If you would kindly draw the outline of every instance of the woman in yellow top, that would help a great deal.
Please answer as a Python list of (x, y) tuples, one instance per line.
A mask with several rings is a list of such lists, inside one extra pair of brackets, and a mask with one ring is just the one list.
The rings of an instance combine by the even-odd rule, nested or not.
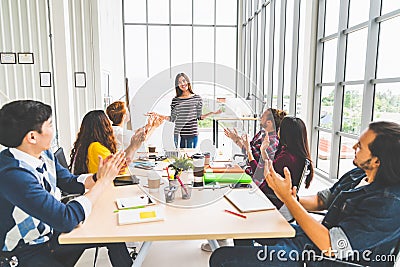
[[(86, 114), (83, 119), (78, 135), (71, 153), (71, 159), (69, 169), (75, 174), (90, 173), (94, 173), (97, 171), (99, 163), (99, 155), (104, 159), (108, 156), (117, 152), (116, 141), (111, 124), (103, 110), (94, 110)], [(146, 136), (146, 134), (151, 125), (146, 125), (146, 126), (138, 129), (132, 137), (130, 144), (125, 150), (127, 161), (130, 161), (133, 157), (135, 151), (140, 147)]]

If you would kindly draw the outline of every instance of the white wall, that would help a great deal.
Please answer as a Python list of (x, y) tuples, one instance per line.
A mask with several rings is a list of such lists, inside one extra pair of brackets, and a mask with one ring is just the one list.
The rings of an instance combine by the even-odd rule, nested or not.
[[(102, 84), (102, 71), (109, 73), (110, 93), (114, 99), (120, 98), (124, 93), (123, 54), (122, 39), (122, 1), (110, 0), (99, 0), (95, 1), (83, 0), (23, 0), (19, 1), (9, 0), (0, 0), (0, 52), (30, 52), (34, 54), (34, 64), (28, 65), (16, 64), (10, 65), (0, 64), (0, 105), (16, 99), (32, 99), (41, 101), (49, 104), (53, 107), (59, 141), (59, 145), (63, 146), (68, 154), (76, 136), (82, 117), (90, 110), (104, 108), (104, 102), (105, 84)], [(53, 81), (51, 87), (40, 87), (39, 78), (39, 72), (51, 72)], [(86, 88), (75, 87), (74, 72), (86, 72)]]
[(99, 0), (98, 6), (99, 12), (99, 31), (100, 59), (101, 73), (103, 78), (101, 81), (102, 92), (107, 93), (107, 80), (106, 75), (108, 75), (109, 88), (109, 92), (113, 100), (117, 100), (125, 95), (123, 47), (123, 29), (122, 6), (122, 1), (108, 0)]

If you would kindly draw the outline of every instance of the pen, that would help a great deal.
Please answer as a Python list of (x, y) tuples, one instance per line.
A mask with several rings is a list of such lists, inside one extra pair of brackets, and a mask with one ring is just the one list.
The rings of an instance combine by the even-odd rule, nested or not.
[(231, 214), (241, 217), (246, 219), (247, 217), (246, 216), (232, 211), (228, 210), (225, 209), (224, 211)]
[(188, 192), (186, 188), (183, 183), (179, 177), (178, 175), (177, 178), (181, 186), (184, 190), (187, 195), (188, 193)]
[(121, 210), (130, 210), (142, 208), (145, 208), (145, 206), (141, 205), (143, 206), (137, 206), (125, 208), (120, 209), (112, 211), (115, 213), (119, 212)]

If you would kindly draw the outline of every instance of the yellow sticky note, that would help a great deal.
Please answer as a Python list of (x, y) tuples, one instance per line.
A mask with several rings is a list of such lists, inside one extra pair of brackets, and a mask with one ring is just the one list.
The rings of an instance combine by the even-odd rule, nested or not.
[(145, 212), (140, 212), (139, 217), (141, 218), (139, 219), (155, 218), (156, 216), (156, 212), (154, 211), (147, 211)]

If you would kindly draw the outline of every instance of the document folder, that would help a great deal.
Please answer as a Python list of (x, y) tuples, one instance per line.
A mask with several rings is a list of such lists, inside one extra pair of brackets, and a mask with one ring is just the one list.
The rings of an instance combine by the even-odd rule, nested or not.
[(213, 182), (226, 183), (247, 183), (247, 184), (252, 182), (252, 178), (248, 175), (244, 173), (210, 173), (206, 172), (205, 174), (204, 172), (204, 180), (205, 184)]

